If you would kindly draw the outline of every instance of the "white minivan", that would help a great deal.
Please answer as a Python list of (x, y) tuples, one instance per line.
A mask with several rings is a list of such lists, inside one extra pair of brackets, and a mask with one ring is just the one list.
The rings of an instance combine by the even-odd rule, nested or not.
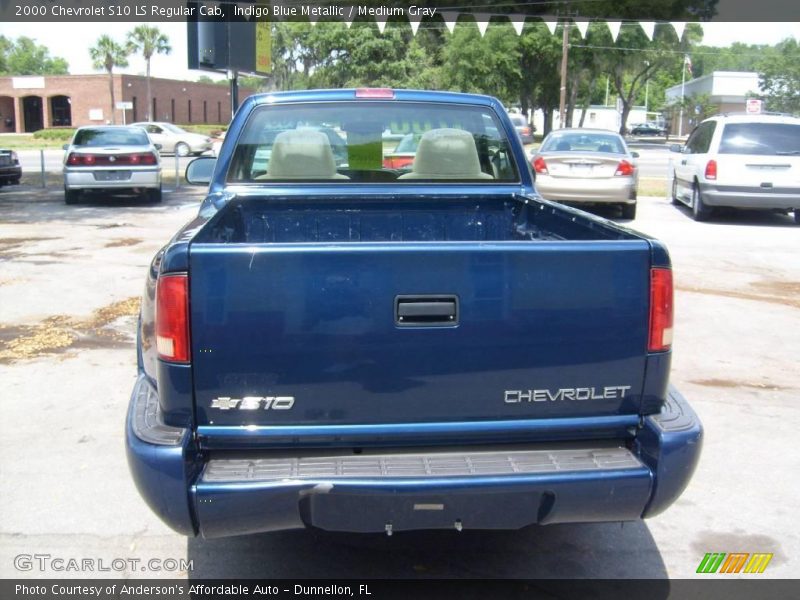
[(707, 219), (715, 206), (743, 209), (794, 211), (794, 220), (800, 225), (800, 118), (786, 115), (766, 114), (723, 114), (704, 120), (692, 133), (684, 146), (672, 145), (670, 150), (681, 154), (671, 161), (672, 202), (685, 204), (691, 208), (694, 219), (700, 221)]

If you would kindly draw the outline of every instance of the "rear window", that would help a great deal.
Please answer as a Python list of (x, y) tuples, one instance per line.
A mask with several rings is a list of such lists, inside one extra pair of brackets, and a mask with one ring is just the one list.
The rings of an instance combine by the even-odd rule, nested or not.
[(539, 152), (568, 152), (572, 151), (583, 152), (595, 152), (625, 154), (626, 152), (623, 142), (617, 135), (598, 133), (557, 133), (550, 136), (546, 139)]
[[(355, 101), (349, 102), (272, 105), (257, 107), (249, 118), (237, 143), (228, 173), (230, 183), (279, 182), (340, 182), (399, 183), (425, 181), (473, 182), (482, 183), (518, 181), (518, 172), (510, 152), (510, 145), (494, 112), (487, 107), (408, 102)], [(412, 159), (404, 161), (392, 160), (400, 152)]]
[(73, 145), (94, 147), (103, 146), (136, 145), (148, 145), (150, 142), (145, 132), (141, 129), (135, 128), (129, 129), (82, 129), (77, 131), (73, 141)]
[(778, 123), (765, 123), (730, 123), (725, 125), (722, 134), (719, 150), (719, 154), (777, 155), (800, 155), (800, 124)]

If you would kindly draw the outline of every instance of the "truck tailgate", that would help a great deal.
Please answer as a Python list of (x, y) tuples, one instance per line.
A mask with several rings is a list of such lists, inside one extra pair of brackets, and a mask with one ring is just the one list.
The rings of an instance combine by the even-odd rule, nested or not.
[(363, 424), (557, 418), (636, 414), (639, 410), (645, 367), (648, 322), (650, 247), (645, 240), (583, 241), (296, 243), (232, 244), (192, 243), (190, 254), (190, 303), (192, 364), (197, 422), (200, 426), (249, 426)]

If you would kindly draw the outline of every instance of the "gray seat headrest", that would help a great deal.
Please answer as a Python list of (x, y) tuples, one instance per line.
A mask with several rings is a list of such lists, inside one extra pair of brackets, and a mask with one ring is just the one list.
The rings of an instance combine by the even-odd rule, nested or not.
[(259, 179), (350, 179), (336, 172), (336, 166), (329, 140), (324, 133), (311, 129), (298, 129), (280, 132), (274, 139), (266, 175), (259, 177)]
[(397, 179), (493, 179), (493, 176), (482, 171), (474, 138), (468, 131), (450, 128), (432, 129), (425, 133), (420, 140), (411, 172), (402, 175)]

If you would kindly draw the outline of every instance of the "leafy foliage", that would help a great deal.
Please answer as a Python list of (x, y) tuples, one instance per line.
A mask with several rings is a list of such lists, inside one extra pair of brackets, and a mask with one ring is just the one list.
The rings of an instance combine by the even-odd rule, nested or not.
[(58, 57), (51, 57), (47, 47), (36, 43), (36, 41), (28, 37), (21, 36), (15, 40), (10, 40), (4, 36), (0, 36), (0, 75), (62, 75), (68, 73), (68, 64), (65, 59)]
[(795, 40), (790, 38), (780, 42), (770, 56), (761, 62), (759, 70), (759, 82), (768, 110), (795, 113), (800, 113), (800, 44)]

